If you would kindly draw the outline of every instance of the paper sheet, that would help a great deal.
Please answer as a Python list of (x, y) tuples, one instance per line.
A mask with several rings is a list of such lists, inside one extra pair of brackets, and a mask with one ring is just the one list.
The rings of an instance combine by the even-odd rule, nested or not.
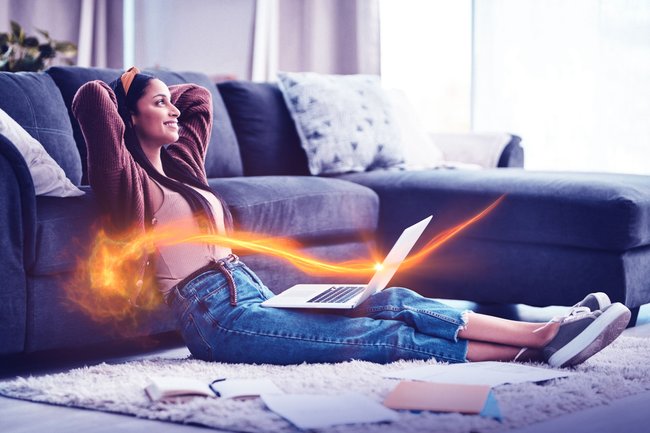
[(347, 393), (339, 395), (285, 394), (263, 394), (261, 398), (269, 409), (291, 422), (297, 427), (303, 429), (311, 429), (328, 427), (333, 425), (355, 423), (368, 423), (388, 421), (395, 421), (399, 418), (397, 413), (363, 395), (354, 393)]
[(575, 373), (565, 370), (557, 370), (506, 362), (486, 361), (488, 362), (476, 362), (442, 365), (430, 365), (397, 371), (384, 375), (390, 378), (418, 380), (442, 383), (468, 384), (496, 386), (508, 383), (538, 382), (572, 375)]

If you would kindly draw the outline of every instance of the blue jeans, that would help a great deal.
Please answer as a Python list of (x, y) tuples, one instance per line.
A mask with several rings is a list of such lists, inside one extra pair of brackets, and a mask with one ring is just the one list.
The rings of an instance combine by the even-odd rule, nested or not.
[[(261, 307), (260, 303), (274, 295), (242, 261), (225, 263), (226, 271), (211, 270), (198, 275), (180, 288), (175, 287), (169, 295), (168, 302), (178, 321), (182, 336), (193, 356), (199, 359), (223, 362), (285, 364), (339, 362), (355, 359), (381, 363), (387, 363), (402, 359), (435, 359), (447, 362), (466, 362), (467, 341), (456, 337), (466, 322), (465, 313), (404, 288), (389, 288), (374, 294), (354, 310), (282, 309)], [(233, 281), (238, 305), (231, 305)], [(226, 272), (233, 278), (229, 283)]]

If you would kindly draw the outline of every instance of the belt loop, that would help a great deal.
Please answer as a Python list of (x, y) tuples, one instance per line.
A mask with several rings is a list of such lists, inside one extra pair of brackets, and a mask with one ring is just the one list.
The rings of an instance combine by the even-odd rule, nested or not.
[(185, 278), (174, 286), (169, 293), (169, 295), (165, 301), (169, 305), (171, 305), (172, 293), (174, 289), (178, 290), (180, 295), (180, 290), (188, 283), (201, 274), (210, 270), (218, 270), (225, 275), (228, 283), (230, 296), (230, 303), (232, 306), (236, 306), (238, 302), (235, 282), (232, 273), (226, 264), (231, 263), (235, 264), (239, 262), (239, 257), (236, 255), (231, 253), (226, 257), (216, 261), (213, 258), (207, 265), (200, 268)]
[(221, 259), (215, 262), (220, 271), (226, 276), (229, 288), (230, 296), (230, 306), (237, 306), (238, 301), (237, 298), (237, 294), (236, 285), (230, 269), (226, 266), (226, 262), (236, 262), (238, 258), (233, 253), (224, 259)]

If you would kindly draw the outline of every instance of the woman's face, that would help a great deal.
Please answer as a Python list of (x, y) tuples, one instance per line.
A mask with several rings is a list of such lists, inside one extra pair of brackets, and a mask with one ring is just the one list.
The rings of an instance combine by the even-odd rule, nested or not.
[(132, 119), (136, 134), (142, 145), (151, 146), (161, 146), (172, 143), (177, 141), (179, 137), (178, 131), (179, 129), (177, 119), (181, 112), (171, 103), (171, 97), (169, 89), (163, 82), (158, 79), (151, 79), (142, 96), (137, 102), (138, 114), (132, 114)]

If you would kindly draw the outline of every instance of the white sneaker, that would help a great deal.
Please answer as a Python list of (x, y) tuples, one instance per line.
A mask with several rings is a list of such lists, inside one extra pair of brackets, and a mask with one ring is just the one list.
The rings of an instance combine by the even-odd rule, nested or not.
[(626, 306), (620, 303), (614, 303), (603, 310), (589, 311), (587, 307), (576, 308), (567, 316), (560, 320), (560, 327), (556, 335), (543, 349), (543, 356), (552, 367), (564, 367), (578, 365), (603, 349), (618, 337), (626, 327), (631, 317), (631, 312)]

